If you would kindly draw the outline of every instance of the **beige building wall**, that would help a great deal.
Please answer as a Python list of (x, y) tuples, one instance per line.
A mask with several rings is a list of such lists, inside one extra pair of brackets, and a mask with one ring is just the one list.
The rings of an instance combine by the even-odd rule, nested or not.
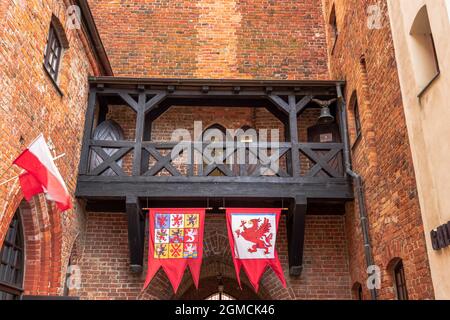
[[(423, 221), (426, 234), (427, 247), (436, 299), (450, 299), (450, 247), (437, 251), (433, 250), (430, 237), (430, 231), (441, 225), (450, 221), (450, 104), (449, 100), (450, 92), (450, 0), (388, 0), (388, 4), (403, 99), (417, 182)], [(425, 4), (428, 14), (429, 22), (435, 45), (440, 74), (431, 81), (425, 81), (433, 72), (433, 65), (426, 58), (427, 45), (425, 45), (421, 34), (415, 33), (415, 29), (426, 29), (423, 25), (424, 21), (416, 18)], [(430, 69), (424, 71), (424, 67), (429, 67)]]

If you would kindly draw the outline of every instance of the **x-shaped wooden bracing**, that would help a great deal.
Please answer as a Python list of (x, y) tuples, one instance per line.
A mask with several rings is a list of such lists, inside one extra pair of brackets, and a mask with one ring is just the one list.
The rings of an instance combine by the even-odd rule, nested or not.
[[(165, 92), (157, 92), (149, 101), (145, 102), (145, 104), (140, 101), (138, 102), (133, 99), (129, 94), (123, 93), (119, 93), (119, 95), (135, 112), (139, 112), (140, 108), (141, 110), (140, 103), (144, 104), (144, 112), (145, 114), (155, 109), (161, 101), (165, 99), (167, 95), (166, 94)], [(141, 97), (146, 97), (146, 94), (142, 94), (138, 97), (141, 99)]]
[[(269, 95), (269, 99), (284, 110), (288, 115), (291, 109), (291, 105), (283, 100), (280, 96), (276, 95)], [(305, 109), (307, 105), (311, 102), (314, 97), (311, 95), (309, 95), (304, 97), (299, 101), (295, 104), (295, 109), (297, 114), (298, 114)]]
[(320, 155), (316, 152), (310, 147), (301, 146), (299, 149), (306, 156), (316, 164), (311, 168), (307, 174), (308, 177), (313, 177), (322, 170), (323, 170), (327, 173), (332, 177), (339, 177), (343, 176), (328, 164), (341, 150), (341, 148), (333, 148), (327, 152), (324, 156)]
[[(266, 168), (267, 164), (273, 163), (278, 160), (282, 157), (289, 151), (289, 147), (279, 147), (278, 150), (279, 152), (271, 155), (266, 159), (261, 159), (260, 155), (257, 148), (250, 148), (249, 146), (245, 146), (245, 151), (249, 150), (249, 153), (253, 154), (256, 158), (260, 160), (257, 164), (251, 176), (254, 177), (262, 176), (261, 169)], [(222, 163), (217, 163), (208, 158), (209, 162), (214, 162), (207, 166), (203, 171), (203, 175), (207, 176), (216, 169), (220, 170), (224, 174), (227, 176), (235, 176), (234, 172), (229, 169), (227, 165), (223, 163), (227, 159), (235, 153), (239, 149), (233, 148), (225, 148), (226, 152), (222, 156)], [(275, 174), (281, 177), (288, 177), (289, 175), (283, 170), (279, 169)]]
[(89, 173), (91, 175), (99, 175), (109, 168), (113, 170), (118, 176), (124, 176), (126, 175), (122, 168), (116, 163), (122, 158), (130, 151), (131, 147), (124, 147), (117, 150), (114, 154), (110, 155), (106, 153), (102, 147), (95, 146), (91, 149), (96, 153), (102, 158), (103, 162)]
[(151, 146), (145, 146), (144, 148), (148, 151), (151, 156), (155, 158), (156, 162), (156, 164), (149, 170), (143, 175), (148, 176), (154, 176), (160, 172), (161, 170), (165, 169), (173, 176), (179, 176), (181, 175), (179, 171), (172, 165), (172, 161), (175, 159), (172, 159), (172, 152), (170, 152), (166, 155), (162, 155), (155, 147)]
[[(278, 152), (271, 155), (266, 159), (261, 159), (260, 155), (251, 148), (247, 149), (253, 154), (260, 160), (251, 176), (256, 177), (262, 176), (261, 168), (267, 168), (267, 164), (273, 163), (273, 162), (277, 161), (287, 153), (290, 149), (289, 147), (278, 147)], [(289, 176), (286, 171), (283, 170), (279, 167), (277, 172), (273, 172), (278, 176), (281, 177), (287, 177)]]

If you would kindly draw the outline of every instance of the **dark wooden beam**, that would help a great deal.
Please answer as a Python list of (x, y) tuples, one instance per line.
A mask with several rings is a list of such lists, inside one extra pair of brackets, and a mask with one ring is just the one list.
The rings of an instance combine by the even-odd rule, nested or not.
[(298, 141), (297, 108), (296, 98), (295, 95), (290, 95), (288, 98), (289, 102), (288, 106), (289, 114), (289, 131), (290, 141), (292, 146), (291, 153), (291, 162), (292, 166), (291, 168), (293, 177), (297, 177), (300, 176), (300, 155), (298, 145), (299, 141)]
[(269, 103), (266, 107), (267, 112), (268, 111), (279, 120), (282, 124), (286, 124), (288, 121), (288, 116), (282, 111), (278, 108), (274, 106), (275, 105)]
[(96, 89), (91, 89), (89, 93), (88, 104), (86, 112), (84, 131), (82, 147), (80, 159), (79, 170), (79, 174), (85, 174), (88, 172), (89, 160), (90, 148), (89, 143), (91, 139), (93, 126), (94, 125), (95, 107), (97, 99)]
[(99, 111), (98, 116), (97, 125), (101, 123), (106, 120), (107, 115), (109, 110), (108, 105), (107, 99), (104, 99), (106, 98), (102, 96), (98, 96), (99, 107)]
[(162, 92), (158, 93), (147, 102), (146, 101), (144, 110), (146, 114), (150, 112), (158, 107), (159, 103), (161, 103), (166, 97), (167, 96), (165, 92)]
[[(152, 133), (153, 121), (152, 121), (150, 112), (148, 113), (147, 113), (145, 117), (144, 130), (143, 137), (143, 141), (151, 141), (152, 137)], [(150, 169), (149, 168), (150, 155), (148, 151), (144, 149), (145, 150), (142, 150), (141, 158), (142, 156), (141, 164), (141, 168), (140, 170), (141, 174), (146, 172)]]
[(93, 170), (89, 172), (89, 174), (95, 176), (99, 175), (109, 168), (111, 168), (117, 175), (121, 176), (125, 176), (125, 173), (122, 168), (117, 163), (117, 161), (127, 154), (131, 149), (126, 147), (120, 149), (111, 156), (106, 153), (103, 148), (99, 147), (93, 147), (92, 149), (102, 158), (103, 162)]
[(290, 108), (289, 104), (284, 101), (280, 96), (273, 94), (269, 94), (268, 97), (270, 101), (276, 105), (287, 114), (289, 114)]
[(120, 77), (89, 77), (89, 82), (94, 85), (100, 83), (110, 85), (114, 85), (122, 87), (127, 86), (131, 87), (139, 85), (144, 85), (149, 88), (164, 87), (172, 86), (177, 89), (181, 87), (195, 87), (200, 88), (206, 85), (215, 88), (221, 87), (232, 88), (239, 86), (241, 90), (248, 89), (273, 87), (274, 91), (279, 88), (289, 88), (293, 91), (299, 92), (304, 88), (322, 88), (325, 90), (332, 90), (335, 92), (337, 84), (345, 84), (345, 81), (333, 80), (254, 80), (218, 79), (191, 79), (169, 78), (142, 78)]
[(139, 197), (159, 198), (164, 197), (174, 198), (193, 197), (233, 197), (242, 198), (246, 197), (267, 198), (289, 198), (296, 194), (304, 194), (310, 198), (325, 199), (336, 199), (353, 200), (353, 189), (351, 181), (347, 178), (332, 178), (320, 177), (295, 179), (278, 177), (226, 177), (222, 176), (216, 177), (212, 176), (204, 177), (166, 177), (162, 176), (142, 177), (117, 177), (95, 176), (79, 176), (77, 185), (76, 196), (87, 199), (98, 197), (121, 198), (127, 195), (132, 195)]
[(304, 243), (305, 221), (307, 210), (307, 199), (304, 195), (300, 195), (293, 198), (291, 202), (287, 219), (288, 248), (289, 258), (289, 272), (290, 276), (300, 276), (303, 268), (303, 253)]
[(138, 198), (134, 196), (126, 196), (126, 210), (128, 222), (128, 236), (129, 244), (130, 266), (130, 270), (134, 273), (141, 273), (143, 269), (144, 250), (145, 228), (145, 220), (143, 215), (141, 209)]
[(311, 95), (310, 95), (303, 97), (296, 105), (296, 109), (297, 115), (303, 112), (303, 111), (311, 101), (313, 98), (313, 96)]
[(142, 145), (144, 133), (145, 125), (145, 114), (146, 94), (142, 92), (139, 96), (137, 108), (136, 126), (135, 133), (135, 142), (133, 160), (133, 176), (137, 176), (141, 175), (142, 151)]

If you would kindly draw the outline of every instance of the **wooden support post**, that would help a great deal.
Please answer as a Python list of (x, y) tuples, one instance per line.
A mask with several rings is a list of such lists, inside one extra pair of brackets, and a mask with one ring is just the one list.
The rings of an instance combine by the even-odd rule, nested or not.
[[(145, 117), (144, 131), (143, 136), (143, 140), (146, 141), (151, 141), (152, 137), (152, 120), (150, 115), (148, 112)], [(150, 154), (146, 151), (144, 150), (143, 154), (141, 155), (142, 159), (141, 164), (141, 175), (149, 170), (149, 168)]]
[(133, 160), (133, 176), (141, 176), (142, 150), (142, 145), (144, 133), (145, 119), (145, 115), (146, 93), (140, 93), (139, 96), (137, 115), (136, 124), (135, 142)]
[(293, 197), (290, 206), (287, 221), (288, 246), (289, 258), (289, 272), (290, 276), (300, 276), (303, 268), (303, 252), (304, 244), (305, 222), (307, 207), (307, 199), (304, 195)]
[(105, 121), (109, 110), (107, 100), (105, 97), (99, 96), (98, 99), (99, 106), (98, 119), (98, 124), (99, 124)]
[(87, 110), (86, 111), (84, 133), (82, 147), (80, 159), (79, 170), (79, 175), (87, 174), (89, 166), (90, 142), (93, 128), (94, 124), (95, 114), (95, 107), (97, 99), (97, 94), (96, 89), (91, 89), (89, 94)]
[(297, 115), (297, 108), (296, 99), (295, 95), (289, 95), (289, 133), (290, 139), (292, 146), (291, 152), (292, 158), (291, 160), (292, 166), (291, 168), (293, 177), (300, 177), (300, 158), (298, 142), (298, 138)]
[[(288, 175), (293, 176), (292, 165), (292, 153), (290, 149), (286, 154), (286, 170), (288, 174)], [(289, 126), (289, 122), (287, 119), (286, 121), (282, 123), (284, 124), (285, 141), (291, 141)], [(292, 150), (292, 145), (291, 148)]]
[(143, 269), (144, 248), (145, 230), (145, 220), (143, 215), (141, 209), (138, 198), (134, 196), (126, 196), (126, 210), (128, 222), (128, 236), (129, 244), (130, 266), (130, 270), (134, 273), (141, 273)]

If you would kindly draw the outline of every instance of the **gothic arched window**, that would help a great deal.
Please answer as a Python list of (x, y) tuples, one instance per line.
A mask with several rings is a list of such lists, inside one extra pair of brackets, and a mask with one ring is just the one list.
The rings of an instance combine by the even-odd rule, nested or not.
[(0, 300), (14, 300), (19, 299), (23, 291), (23, 281), (24, 259), (24, 244), (20, 213), (17, 211), (11, 222), (0, 252)]
[(425, 4), (418, 12), (411, 27), (410, 36), (411, 34), (410, 43), (410, 48), (412, 56), (412, 61), (414, 68), (417, 83), (421, 91), (419, 94), (419, 98), (439, 75), (440, 71), (437, 53), (428, 13), (427, 7)]

